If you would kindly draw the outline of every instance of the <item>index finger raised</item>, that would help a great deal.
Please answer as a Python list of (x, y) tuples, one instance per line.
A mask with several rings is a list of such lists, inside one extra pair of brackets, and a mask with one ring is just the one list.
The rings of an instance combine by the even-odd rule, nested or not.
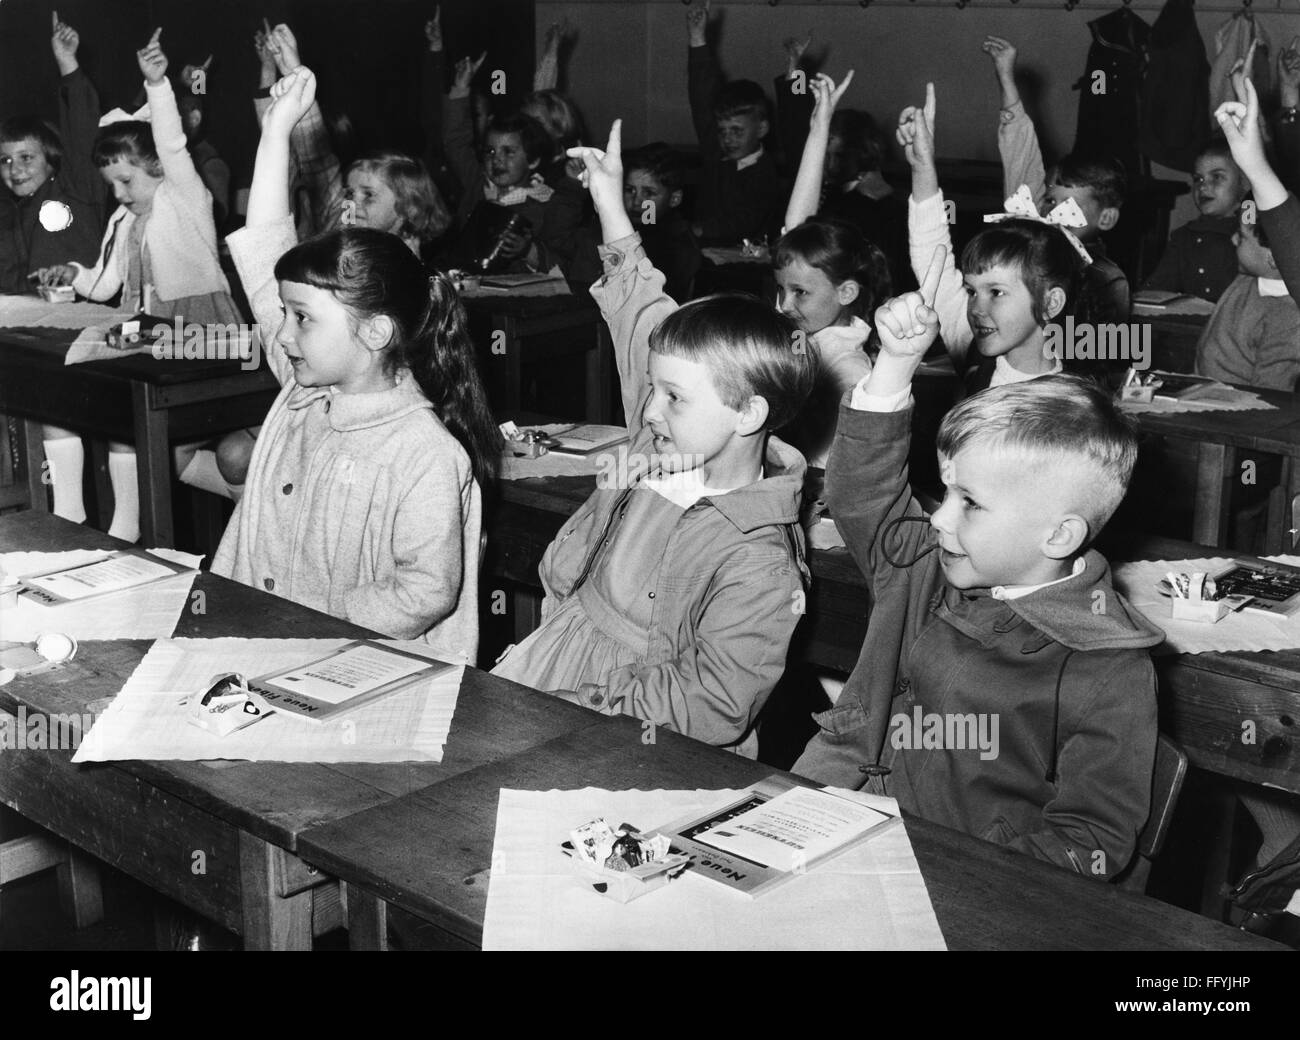
[(920, 293), (926, 306), (933, 308), (946, 261), (947, 251), (946, 246), (940, 245), (935, 248), (928, 268), (920, 286)]

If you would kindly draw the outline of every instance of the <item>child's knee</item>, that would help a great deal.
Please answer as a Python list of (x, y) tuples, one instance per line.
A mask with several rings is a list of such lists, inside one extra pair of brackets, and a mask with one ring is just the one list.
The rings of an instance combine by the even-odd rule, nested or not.
[(223, 437), (216, 449), (217, 466), (222, 478), (231, 484), (244, 484), (250, 465), (255, 440), (245, 431), (241, 430)]

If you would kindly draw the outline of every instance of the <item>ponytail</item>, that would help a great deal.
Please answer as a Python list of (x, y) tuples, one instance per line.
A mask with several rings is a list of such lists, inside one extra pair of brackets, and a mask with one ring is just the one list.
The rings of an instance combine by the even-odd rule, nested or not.
[(479, 373), (464, 307), (454, 286), (444, 274), (434, 273), (428, 277), (429, 295), (427, 312), (422, 325), (405, 343), (402, 350), (402, 359), (446, 426), (467, 451), (476, 480), (485, 490), (496, 476), (503, 444), (502, 436), (488, 405), (486, 393)]

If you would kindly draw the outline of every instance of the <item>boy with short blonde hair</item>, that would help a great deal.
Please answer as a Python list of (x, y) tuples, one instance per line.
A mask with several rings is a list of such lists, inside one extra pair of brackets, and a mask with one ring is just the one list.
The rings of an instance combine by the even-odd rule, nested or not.
[[(1081, 379), (1059, 375), (997, 387), (967, 399), (945, 418), (937, 443), (946, 497), (933, 516), (926, 517), (910, 492), (907, 467), (912, 377), (939, 330), (932, 304), (944, 262), (938, 250), (921, 290), (890, 301), (875, 312), (883, 349), (873, 371), (843, 403), (828, 467), (831, 513), (871, 586), (873, 608), (863, 653), (835, 708), (816, 717), (821, 728), (793, 769), (818, 781), (856, 788), (869, 780), (912, 813), (1090, 876), (1111, 879), (1127, 867), (1148, 814), (1156, 737), (1155, 677), (1147, 650), (1164, 637), (1112, 588), (1107, 560), (1088, 547), (1122, 499), (1137, 455), (1136, 434), (1105, 392)], [(989, 722), (1001, 731), (996, 751), (911, 738), (910, 719)]]

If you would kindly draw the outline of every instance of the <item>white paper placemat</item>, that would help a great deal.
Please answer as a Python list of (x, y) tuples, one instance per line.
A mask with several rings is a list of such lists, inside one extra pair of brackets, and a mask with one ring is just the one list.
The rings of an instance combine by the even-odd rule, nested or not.
[[(195, 761), (222, 759), (295, 762), (370, 762), (441, 761), (464, 671), (463, 665), (405, 690), (383, 697), (332, 722), (315, 723), (276, 714), (225, 737), (214, 736), (190, 723), (182, 700), (222, 672), (234, 671), (251, 678), (323, 657), (350, 639), (187, 639), (157, 641), (83, 741), (72, 761), (154, 760)], [(428, 656), (428, 645), (418, 642), (381, 640), (386, 645)]]
[[(1166, 633), (1166, 641), (1155, 652), (1197, 653), (1233, 651), (1275, 651), (1300, 647), (1300, 618), (1276, 619), (1256, 613), (1238, 611), (1213, 624), (1172, 619), (1172, 600), (1156, 591), (1158, 584), (1169, 571), (1213, 573), (1234, 564), (1234, 559), (1225, 557), (1179, 560), (1137, 561), (1116, 565), (1113, 572), (1114, 584), (1126, 599)], [(1273, 557), (1274, 562), (1289, 563), (1297, 557)]]
[[(77, 640), (157, 639), (170, 637), (188, 601), (196, 573), (178, 575), (140, 588), (77, 602), (48, 607), (21, 596), (13, 603), (0, 604), (0, 640), (30, 641), (45, 633), (63, 633)], [(0, 571), (11, 577), (23, 577), (95, 562), (110, 555), (105, 551), (73, 550), (64, 552), (13, 552), (0, 554)], [(184, 566), (197, 568), (204, 558), (168, 548), (148, 550), (159, 557)]]
[[(904, 826), (896, 823), (868, 841), (755, 900), (688, 871), (681, 879), (625, 905), (597, 895), (578, 877), (559, 846), (573, 828), (600, 816), (614, 822), (628, 821), (649, 830), (690, 814), (702, 813), (735, 799), (738, 791), (610, 791), (590, 788), (570, 791), (501, 791), (484, 930), (484, 950), (635, 949), (726, 950), (738, 949), (947, 949)], [(876, 799), (879, 803), (898, 808), (890, 799)]]

